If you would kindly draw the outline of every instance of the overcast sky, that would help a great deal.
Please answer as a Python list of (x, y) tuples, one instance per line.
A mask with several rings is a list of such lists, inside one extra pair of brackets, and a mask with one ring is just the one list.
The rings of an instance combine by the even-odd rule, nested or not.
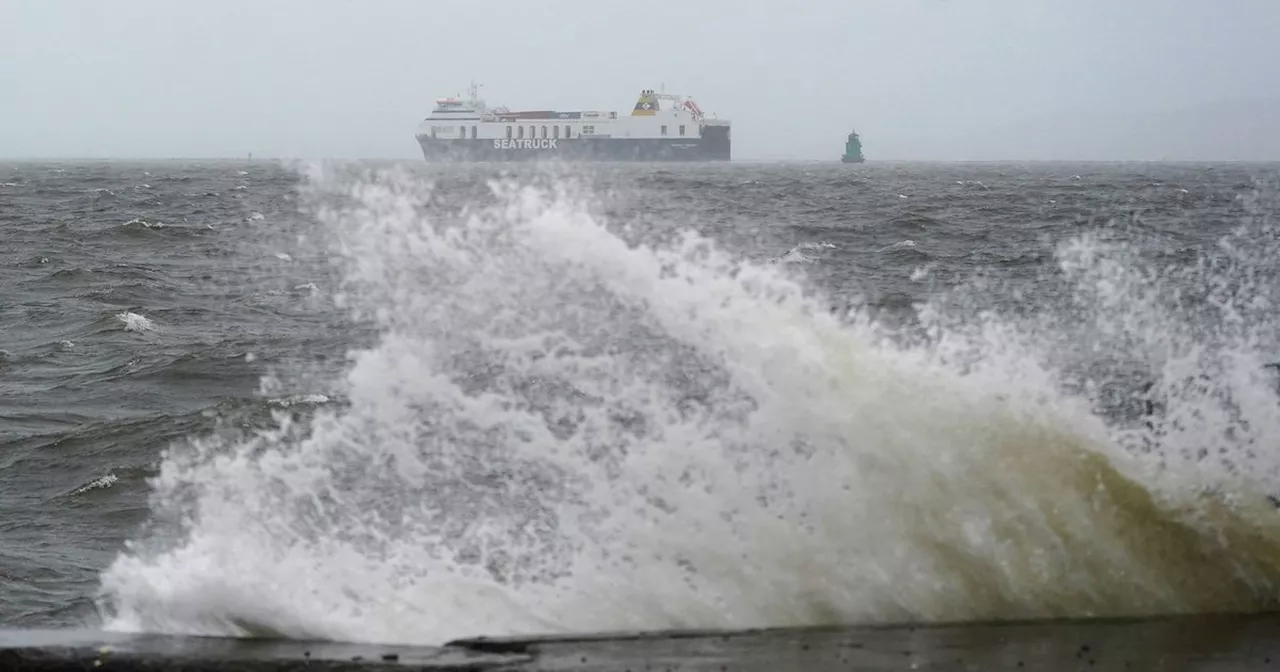
[(1280, 0), (484, 0), (0, 0), (0, 157), (198, 157), (237, 156), (419, 158), (413, 129), (439, 96), (464, 92), (473, 78), (490, 104), (521, 108), (630, 110), (639, 89), (660, 87), (694, 97), (705, 111), (733, 120), (734, 159), (836, 159), (850, 127), (860, 130), (869, 159), (1280, 159)]

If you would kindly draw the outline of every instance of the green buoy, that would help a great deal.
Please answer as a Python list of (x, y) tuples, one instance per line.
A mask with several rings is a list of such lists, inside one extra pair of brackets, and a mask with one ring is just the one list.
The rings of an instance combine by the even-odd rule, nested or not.
[(853, 130), (847, 137), (845, 152), (841, 159), (842, 163), (863, 163), (865, 159), (862, 153), (862, 147), (858, 133)]

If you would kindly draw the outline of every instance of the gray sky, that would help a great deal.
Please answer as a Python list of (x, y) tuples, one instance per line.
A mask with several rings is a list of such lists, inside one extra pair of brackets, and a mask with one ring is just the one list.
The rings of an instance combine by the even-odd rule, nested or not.
[(473, 78), (490, 104), (524, 108), (629, 110), (639, 89), (660, 87), (694, 97), (705, 111), (734, 121), (734, 159), (836, 159), (851, 126), (861, 131), (869, 159), (1280, 159), (1280, 0), (596, 0), (0, 0), (0, 157), (194, 157), (235, 156), (416, 158), (413, 130), (438, 96), (464, 92)]

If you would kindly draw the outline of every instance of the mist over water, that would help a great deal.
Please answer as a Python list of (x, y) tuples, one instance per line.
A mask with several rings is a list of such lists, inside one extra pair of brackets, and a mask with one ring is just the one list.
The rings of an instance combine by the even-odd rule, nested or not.
[[(1276, 356), (1274, 185), (1259, 184), (1242, 225), (1207, 258), (1148, 246), (1122, 226), (1071, 236), (1034, 284), (1037, 303), (1017, 302), (1029, 281), (978, 277), (937, 294), (906, 323), (882, 320), (863, 297), (830, 295), (806, 277), (810, 265), (749, 258), (674, 221), (649, 230), (612, 223), (584, 190), (559, 181), (500, 182), (464, 208), (443, 208), (423, 178), (395, 170), (356, 173), (313, 167), (301, 197), (319, 227), (289, 252), (297, 258), (327, 250), (337, 259), (338, 305), (378, 334), (371, 346), (356, 350), (325, 401), (276, 410), (272, 429), (191, 436), (167, 451), (153, 484), (151, 525), (101, 576), (101, 609), (109, 629), (436, 643), (462, 636), (627, 629), (742, 627), (1263, 609), (1280, 603), (1280, 513), (1266, 498), (1280, 490), (1275, 467), (1280, 408), (1264, 364)], [(1163, 414), (1147, 426), (1138, 418), (1137, 389), (1148, 379)]]

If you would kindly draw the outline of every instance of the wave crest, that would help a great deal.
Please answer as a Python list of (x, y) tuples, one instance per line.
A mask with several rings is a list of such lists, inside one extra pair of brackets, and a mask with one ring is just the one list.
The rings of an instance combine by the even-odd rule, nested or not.
[(103, 575), (103, 607), (109, 628), (249, 636), (258, 633), (387, 642), (437, 643), (464, 636), (598, 630), (778, 626), (882, 621), (1108, 615), (1275, 607), (1280, 569), (1280, 520), (1263, 485), (1226, 472), (1206, 475), (1127, 452), (1088, 396), (1071, 393), (1026, 326), (988, 314), (961, 319), (941, 305), (922, 313), (927, 339), (902, 340), (856, 312), (847, 320), (828, 312), (829, 301), (776, 264), (745, 262), (691, 232), (668, 244), (630, 244), (566, 192), (494, 183), (498, 204), (468, 213), (433, 212), (425, 186), (395, 172), (352, 178), (315, 171), (308, 194), (344, 263), (339, 303), (380, 329), (380, 341), (352, 358), (339, 408), (319, 408), (308, 421), (279, 413), (276, 427), (235, 441), (207, 438), (168, 453), (155, 485), (152, 509), (169, 526), (123, 553)]

